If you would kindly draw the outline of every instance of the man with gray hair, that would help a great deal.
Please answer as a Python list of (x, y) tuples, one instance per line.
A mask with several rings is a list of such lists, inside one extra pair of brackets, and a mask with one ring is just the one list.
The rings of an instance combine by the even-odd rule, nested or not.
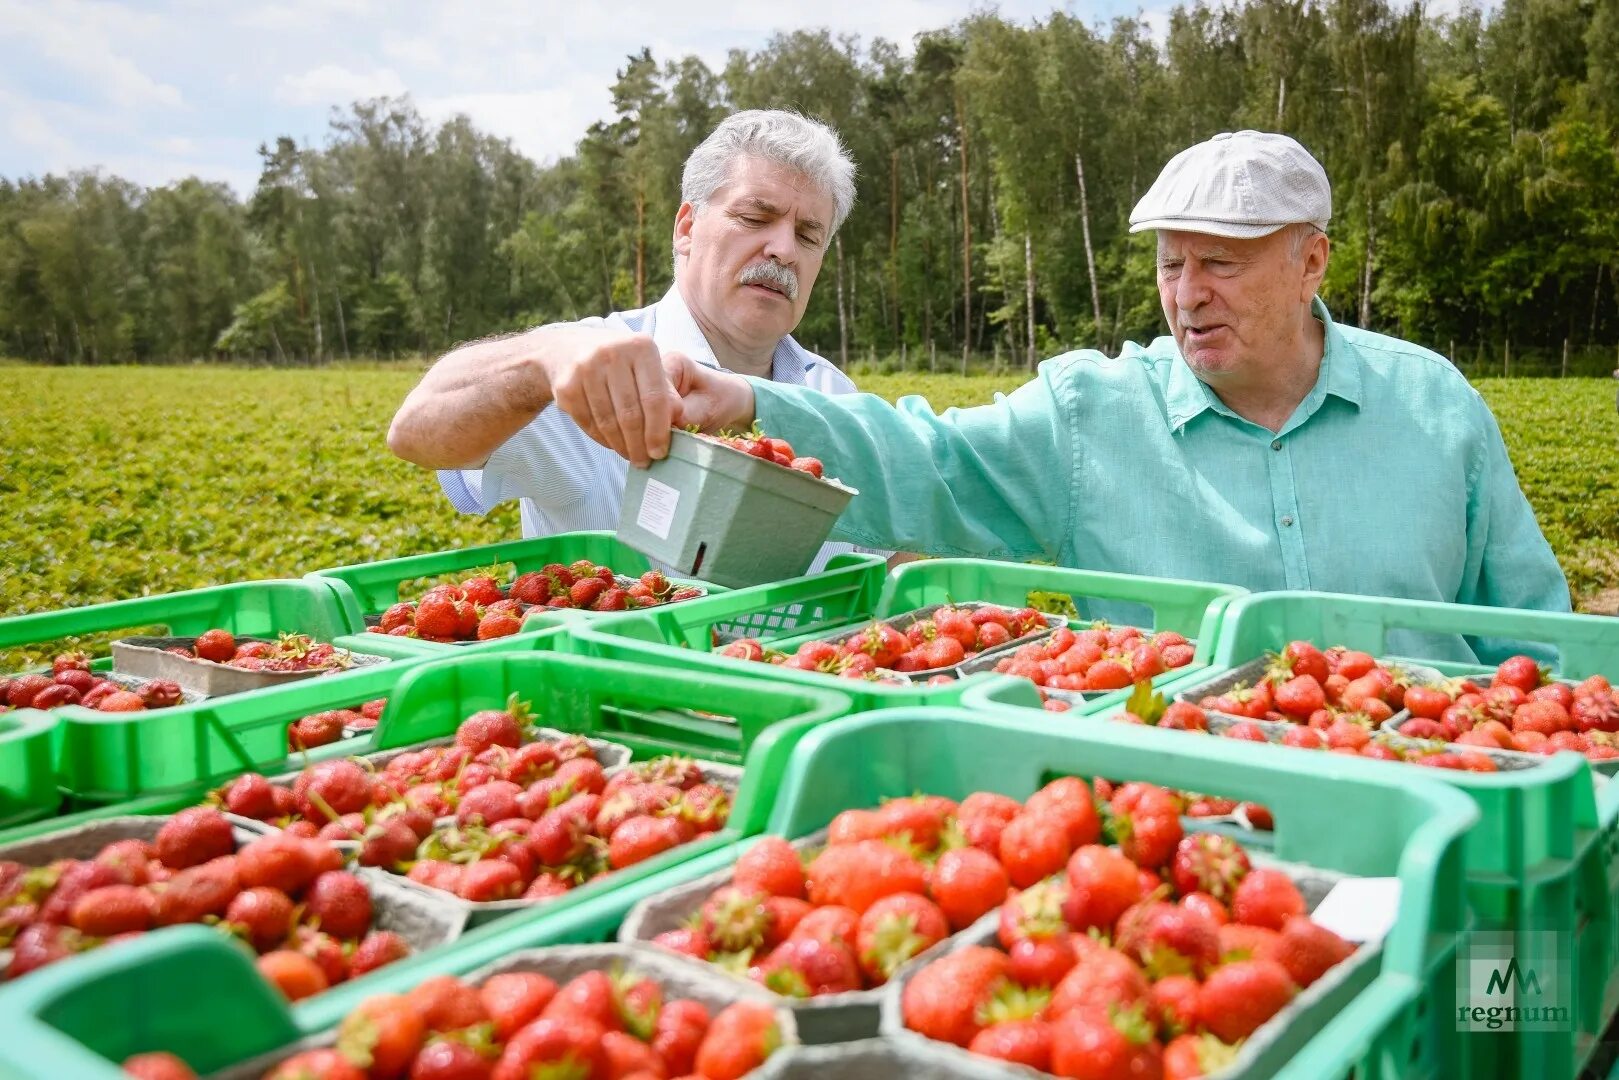
[[(1246, 131), (1219, 135), (1173, 158), (1130, 216), (1132, 231), (1156, 230), (1159, 299), (1171, 333), (1144, 346), (1128, 342), (1117, 357), (1082, 349), (1043, 363), (1035, 379), (990, 405), (936, 414), (918, 397), (893, 406), (866, 394), (833, 400), (806, 390), (685, 365), (669, 369), (682, 400), (679, 421), (711, 430), (760, 422), (859, 490), (832, 535), (844, 540), (938, 554), (1052, 561), (1064, 566), (1236, 584), (1254, 590), (1309, 590), (1565, 611), (1571, 606), (1566, 580), (1519, 487), (1496, 421), (1481, 397), (1446, 359), (1414, 344), (1334, 322), (1317, 294), (1328, 264), (1331, 191), (1323, 169), (1299, 143), (1283, 135)], [(1413, 655), (1470, 659), (1474, 648), (1454, 637)]]
[[(464, 512), (485, 513), (511, 498), (521, 498), (524, 536), (617, 527), (627, 461), (645, 465), (652, 446), (665, 447), (678, 404), (664, 365), (697, 364), (833, 394), (853, 393), (854, 384), (828, 361), (806, 350), (789, 335), (802, 318), (828, 245), (854, 203), (854, 164), (831, 128), (791, 112), (751, 110), (729, 116), (687, 158), (673, 234), (675, 282), (653, 306), (537, 329), (455, 348), (432, 367), (399, 408), (388, 434), (389, 449), (404, 459), (435, 470), (451, 503)], [(828, 544), (814, 566), (853, 546)], [(575, 418), (587, 424), (598, 441), (585, 436)]]

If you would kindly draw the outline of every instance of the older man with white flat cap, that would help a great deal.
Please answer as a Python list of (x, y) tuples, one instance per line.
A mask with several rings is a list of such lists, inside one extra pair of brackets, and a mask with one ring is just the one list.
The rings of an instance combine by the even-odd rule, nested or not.
[[(1567, 611), (1568, 585), (1518, 485), (1494, 416), (1465, 378), (1444, 358), (1417, 345), (1334, 322), (1317, 294), (1329, 257), (1330, 185), (1321, 167), (1299, 143), (1283, 135), (1244, 131), (1215, 136), (1172, 159), (1131, 215), (1131, 231), (1157, 231), (1159, 296), (1171, 335), (1109, 357), (1089, 349), (1043, 362), (1037, 378), (991, 405), (936, 414), (918, 397), (890, 406), (869, 394), (839, 398), (686, 366), (669, 370), (682, 396), (682, 420), (712, 429), (760, 421), (861, 491), (840, 520), (835, 536), (858, 543), (939, 554), (1050, 560), (1067, 566), (1239, 584), (1253, 590), (1299, 589)], [(1466, 659), (1468, 646), (1457, 638), (1450, 651)]]

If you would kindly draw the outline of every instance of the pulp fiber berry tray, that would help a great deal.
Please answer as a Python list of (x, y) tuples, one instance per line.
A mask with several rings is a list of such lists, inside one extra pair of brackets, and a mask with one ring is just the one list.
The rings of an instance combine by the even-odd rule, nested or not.
[[(197, 639), (193, 637), (131, 637), (114, 641), (111, 646), (115, 669), (141, 678), (170, 680), (201, 696), (211, 698), (280, 686), (303, 680), (388, 662), (390, 657), (339, 650), (349, 660), (345, 666), (295, 671), (249, 671), (207, 660), (182, 657), (166, 651), (171, 648), (192, 648)], [(274, 643), (262, 637), (245, 636), (236, 639), (240, 643)]]
[[(910, 672), (900, 672), (881, 669), (874, 674), (908, 682), (923, 681), (941, 674), (960, 679), (975, 671), (993, 670), (993, 664), (1005, 654), (1020, 646), (1044, 639), (1058, 628), (1068, 625), (1067, 619), (1060, 615), (1041, 613), (1044, 629), (1032, 630), (1021, 636), (983, 650), (959, 664)], [(874, 621), (903, 633), (917, 623), (930, 619), (941, 609), (950, 608), (977, 611), (987, 609), (1013, 610), (1005, 605), (979, 601), (964, 601), (957, 603), (940, 603), (927, 605), (902, 614)], [(771, 643), (774, 648), (798, 647), (813, 641), (839, 645), (873, 623), (865, 622), (833, 634), (822, 634), (812, 638)]]

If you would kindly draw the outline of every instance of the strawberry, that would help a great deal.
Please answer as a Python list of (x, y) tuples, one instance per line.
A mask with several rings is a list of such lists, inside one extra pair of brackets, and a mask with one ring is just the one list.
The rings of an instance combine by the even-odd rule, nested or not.
[(1331, 674), (1331, 669), (1326, 655), (1312, 643), (1304, 640), (1296, 640), (1288, 643), (1279, 655), (1272, 669), (1292, 677), (1307, 676), (1314, 679), (1318, 685), (1324, 684)]
[(871, 839), (881, 839), (883, 835), (882, 823), (876, 811), (861, 809), (850, 809), (838, 813), (829, 823), (827, 840), (829, 847)]
[(112, 713), (122, 713), (144, 711), (146, 707), (145, 702), (141, 695), (130, 691), (118, 690), (109, 694), (95, 704), (96, 711)]
[(1177, 891), (1183, 895), (1200, 892), (1207, 894), (1224, 903), (1230, 902), (1238, 886), (1251, 869), (1246, 852), (1233, 839), (1215, 833), (1200, 833), (1184, 837), (1176, 847), (1170, 870), (1171, 879)]
[(944, 914), (952, 930), (961, 930), (1003, 902), (1010, 889), (1010, 879), (1004, 866), (994, 857), (974, 847), (947, 850), (935, 863), (929, 887), (930, 893)]
[(1292, 717), (1306, 719), (1315, 711), (1325, 707), (1326, 698), (1320, 683), (1313, 675), (1299, 674), (1275, 687), (1273, 694), (1275, 708)]
[(500, 1042), (510, 1039), (515, 1032), (542, 1015), (546, 1007), (555, 996), (558, 988), (553, 980), (542, 974), (534, 972), (507, 972), (493, 975), (478, 988), (479, 1000), (494, 1026), (495, 1036)]
[(81, 693), (69, 685), (52, 683), (36, 694), (28, 706), (35, 709), (46, 710), (80, 703)]
[(599, 762), (590, 757), (580, 757), (562, 761), (554, 776), (560, 785), (570, 785), (574, 793), (599, 794), (605, 789), (606, 780), (603, 769)]
[(761, 892), (732, 885), (719, 888), (706, 899), (700, 910), (701, 929), (714, 948), (724, 952), (736, 952), (760, 948), (770, 931), (770, 912), (765, 903), (767, 896)]
[(1069, 822), (1064, 817), (1025, 811), (1007, 824), (1001, 835), (998, 854), (1012, 884), (1019, 888), (1026, 888), (1062, 869), (1072, 850), (1069, 840)]
[(815, 908), (804, 914), (789, 934), (793, 938), (812, 938), (825, 941), (840, 941), (853, 947), (857, 940), (860, 915), (849, 908), (837, 905), (829, 905)]
[(998, 991), (1009, 984), (1009, 959), (998, 950), (981, 946), (970, 946), (935, 960), (918, 971), (905, 986), (901, 999), (903, 1020), (907, 1027), (928, 1037), (968, 1047), (984, 1025), (979, 1018), (980, 1009), (986, 1008)]
[(903, 838), (916, 849), (927, 851), (936, 847), (947, 815), (954, 807), (943, 809), (920, 797), (890, 799), (877, 810), (877, 820), (885, 837)]
[(1180, 819), (1180, 808), (1174, 796), (1162, 788), (1151, 785), (1131, 782), (1124, 785), (1115, 793), (1109, 805), (1113, 815), (1112, 826), (1121, 851), (1139, 866), (1155, 870), (1168, 864), (1184, 834)]
[(308, 820), (323, 823), (347, 813), (361, 812), (371, 803), (372, 789), (369, 776), (359, 764), (351, 760), (325, 760), (304, 769), (294, 781), (293, 792), (299, 813)]
[(846, 906), (860, 914), (882, 897), (902, 892), (925, 893), (927, 874), (921, 863), (911, 855), (881, 841), (865, 840), (852, 844), (834, 844), (823, 850), (810, 864), (806, 872), (807, 896), (817, 906), (832, 904)]
[(91, 943), (71, 927), (40, 922), (23, 927), (11, 943), (11, 959), (5, 971), (6, 979), (11, 980), (68, 957), (88, 947)]
[(1088, 952), (1063, 978), (1054, 989), (1049, 1004), (1049, 1016), (1055, 1018), (1072, 1009), (1088, 1006), (1108, 1008), (1131, 1006), (1147, 1000), (1150, 994), (1150, 984), (1145, 974), (1129, 957), (1111, 948), (1099, 947)]
[(1101, 821), (1096, 811), (1092, 793), (1088, 785), (1080, 777), (1066, 776), (1052, 781), (1029, 797), (1024, 808), (1028, 813), (1046, 813), (1062, 818), (1068, 825), (1068, 841), (1073, 850), (1098, 841), (1101, 831)]
[(1179, 1034), (1166, 1046), (1163, 1059), (1163, 1080), (1193, 1080), (1224, 1070), (1234, 1063), (1237, 1057), (1237, 1049), (1222, 1042), (1212, 1035)]
[(607, 1032), (601, 1025), (583, 1018), (562, 1019), (543, 1017), (517, 1031), (505, 1046), (491, 1074), (491, 1080), (528, 1080), (532, 1077), (575, 1077), (586, 1080), (607, 1076), (607, 1059), (600, 1043)]
[(774, 1013), (766, 1006), (751, 1002), (738, 1002), (728, 1006), (714, 1017), (696, 1055), (696, 1071), (709, 1080), (735, 1080), (758, 1067), (781, 1044), (781, 1035)]
[(1276, 938), (1259, 946), (1254, 958), (1274, 960), (1286, 970), (1295, 984), (1301, 988), (1309, 987), (1328, 970), (1354, 953), (1355, 946), (1330, 930), (1303, 916), (1292, 916), (1287, 919)]
[(788, 939), (776, 947), (752, 974), (766, 988), (784, 996), (801, 998), (860, 990), (862, 986), (861, 968), (849, 946), (842, 942), (803, 937)]
[(1197, 1009), (1200, 1018), (1211, 1033), (1228, 1043), (1247, 1037), (1288, 1003), (1298, 990), (1285, 968), (1275, 961), (1262, 959), (1230, 961), (1211, 973), (1199, 991)]
[(1073, 930), (1082, 933), (1094, 927), (1109, 931), (1121, 915), (1143, 896), (1141, 879), (1136, 866), (1119, 851), (1098, 845), (1088, 845), (1076, 851), (1067, 864), (1067, 896), (1062, 905), (1062, 916)]
[(742, 854), (734, 867), (732, 881), (734, 885), (773, 896), (804, 898), (806, 894), (804, 868), (798, 854), (786, 840), (776, 836), (766, 836)]
[(1201, 985), (1194, 977), (1182, 974), (1170, 974), (1152, 983), (1149, 994), (1150, 1014), (1155, 1017), (1164, 1034), (1171, 1036), (1199, 1029), (1202, 1024), (1196, 1009)]
[(214, 858), (232, 853), (235, 849), (235, 839), (230, 823), (215, 808), (200, 806), (180, 811), (163, 824), (153, 841), (157, 857), (164, 865), (177, 870), (200, 865)]
[(1027, 988), (1051, 988), (1057, 985), (1079, 961), (1079, 949), (1075, 944), (1075, 937), (1063, 930), (1047, 936), (1021, 937), (1008, 947), (1009, 973), (1016, 982)]
[(235, 638), (227, 629), (209, 629), (195, 639), (191, 648), (198, 659), (223, 664), (234, 658), (237, 652), (237, 644)]
[(282, 833), (263, 837), (244, 845), (237, 859), (237, 873), (241, 884), (247, 888), (267, 886), (288, 894), (298, 893), (315, 878), (313, 850), (309, 842)]
[(327, 975), (314, 960), (300, 952), (289, 949), (280, 949), (258, 957), (257, 966), (260, 974), (273, 985), (290, 1001), (297, 1001), (325, 991), (331, 985)]
[(516, 635), (522, 628), (522, 619), (517, 615), (507, 612), (492, 612), (484, 615), (478, 622), (475, 633), (476, 639), (481, 641)]
[(358, 878), (344, 871), (328, 871), (315, 878), (304, 899), (307, 916), (316, 921), (322, 930), (339, 938), (358, 938), (365, 934), (371, 922), (373, 907), (369, 892)]
[(873, 984), (885, 983), (901, 965), (946, 937), (951, 928), (940, 908), (925, 897), (914, 893), (897, 893), (876, 901), (861, 916), (856, 935), (856, 953), (861, 968)]
[(180, 1058), (170, 1053), (160, 1051), (137, 1054), (125, 1059), (122, 1065), (123, 1072), (136, 1080), (197, 1080), (197, 1074)]
[(524, 732), (529, 722), (530, 706), (514, 693), (509, 698), (505, 709), (481, 710), (470, 715), (458, 726), (455, 737), (455, 745), (465, 748), (475, 755), (492, 746), (517, 747), (522, 743)]
[(339, 1050), (327, 1048), (299, 1052), (286, 1059), (265, 1076), (264, 1080), (367, 1080), (366, 1073), (347, 1059)]
[(64, 924), (68, 922), (75, 906), (82, 897), (90, 892), (104, 887), (126, 883), (116, 867), (93, 861), (69, 861), (63, 864), (48, 893), (41, 902), (38, 918), (41, 922)]
[(1305, 914), (1304, 900), (1293, 882), (1281, 870), (1259, 869), (1248, 873), (1239, 884), (1231, 902), (1231, 913), (1234, 921), (1279, 931), (1289, 918)]
[(84, 893), (73, 906), (69, 919), (69, 924), (84, 934), (95, 937), (109, 937), (117, 934), (144, 931), (151, 928), (154, 916), (154, 899), (147, 890), (131, 885), (119, 884), (100, 887)]
[(688, 999), (677, 999), (667, 1003), (659, 1012), (655, 1019), (651, 1045), (671, 1075), (683, 1075), (692, 1071), (698, 1051), (711, 1022), (707, 1009), (698, 1002)]
[(402, 994), (381, 994), (365, 999), (341, 1021), (337, 1033), (337, 1048), (348, 1060), (366, 1070), (371, 1080), (399, 1080), (406, 1075), (429, 1033), (420, 1015)]
[(1218, 924), (1201, 913), (1173, 904), (1160, 901), (1149, 901), (1134, 907), (1119, 919), (1114, 940), (1115, 947), (1141, 964), (1152, 978), (1157, 979), (1169, 975), (1189, 975), (1200, 977), (1217, 964), (1220, 958)]
[(610, 583), (592, 576), (578, 581), (569, 589), (568, 597), (571, 603), (578, 608), (591, 608), (609, 588)]
[(1129, 1078), (1161, 1076), (1162, 1048), (1155, 1038), (1152, 1025), (1139, 1008), (1111, 1011), (1101, 1007), (1087, 1006), (1070, 1010), (1051, 1023), (1051, 1071), (1055, 1076), (1081, 1078), (1085, 1080), (1125, 1080)]
[(410, 1080), (489, 1080), (494, 1066), (481, 1048), (470, 1042), (452, 1041), (448, 1039), (437, 1039), (428, 1042), (416, 1056), (409, 1074)]
[(276, 888), (258, 886), (245, 889), (231, 900), (225, 911), (224, 920), (228, 926), (247, 940), (258, 953), (268, 952), (286, 940), (292, 929), (294, 916), (294, 906), (287, 894)]
[(1502, 662), (1498, 667), (1491, 681), (1491, 687), (1509, 686), (1517, 688), (1526, 694), (1536, 689), (1545, 681), (1546, 673), (1533, 658), (1523, 655), (1516, 655)]
[(687, 830), (690, 826), (679, 818), (639, 815), (626, 821), (613, 832), (609, 842), (608, 857), (609, 865), (614, 869), (621, 869), (646, 860), (686, 842), (692, 836)]
[(199, 922), (209, 915), (221, 915), (241, 888), (233, 865), (224, 865), (228, 860), (221, 859), (181, 871), (154, 889), (155, 898), (154, 925), (161, 927), (180, 923)]

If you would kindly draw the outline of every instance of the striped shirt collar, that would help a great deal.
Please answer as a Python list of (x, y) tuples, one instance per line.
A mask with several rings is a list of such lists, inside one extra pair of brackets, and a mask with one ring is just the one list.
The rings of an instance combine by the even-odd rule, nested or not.
[[(654, 321), (653, 338), (661, 351), (679, 350), (705, 366), (721, 368), (712, 349), (685, 303), (677, 285), (671, 284), (669, 289), (653, 308)], [(799, 345), (790, 334), (778, 341), (773, 353), (771, 377), (772, 381), (796, 385), (806, 385), (813, 364), (825, 362)]]

